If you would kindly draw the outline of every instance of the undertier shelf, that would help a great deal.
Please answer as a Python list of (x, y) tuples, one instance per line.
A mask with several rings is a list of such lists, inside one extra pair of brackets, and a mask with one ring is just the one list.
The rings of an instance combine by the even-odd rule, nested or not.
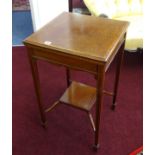
[(96, 88), (90, 86), (77, 82), (73, 81), (71, 84), (66, 90), (62, 96), (59, 101), (66, 104), (74, 107), (77, 108), (87, 111), (90, 111), (92, 107), (96, 101)]

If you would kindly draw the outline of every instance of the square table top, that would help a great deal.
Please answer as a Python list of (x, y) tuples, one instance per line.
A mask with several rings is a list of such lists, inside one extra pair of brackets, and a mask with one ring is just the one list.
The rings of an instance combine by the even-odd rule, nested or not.
[(115, 47), (123, 36), (127, 30), (128, 25), (129, 23), (125, 21), (121, 21), (91, 16), (74, 13), (63, 12), (53, 20), (37, 31), (24, 40), (24, 44), (27, 44), (55, 50), (58, 52), (62, 52), (73, 55), (98, 61), (101, 61), (106, 62), (108, 59), (112, 54)]

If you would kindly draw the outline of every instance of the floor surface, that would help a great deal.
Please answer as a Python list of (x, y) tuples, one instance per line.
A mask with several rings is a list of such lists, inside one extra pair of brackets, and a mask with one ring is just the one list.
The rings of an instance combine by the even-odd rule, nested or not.
[[(126, 53), (121, 73), (116, 111), (112, 111), (110, 108), (112, 103), (112, 98), (108, 96), (104, 96), (104, 100), (102, 104), (102, 110), (100, 132), (100, 148), (97, 153), (93, 151), (92, 146), (94, 143), (94, 133), (89, 119), (86, 113), (82, 111), (64, 105), (60, 105), (46, 115), (48, 122), (48, 128), (44, 130), (40, 123), (40, 117), (37, 105), (37, 101), (35, 92), (29, 63), (25, 47), (13, 47), (13, 97), (12, 102), (13, 120), (13, 154), (16, 155), (88, 155), (128, 155), (134, 150), (143, 145), (143, 60), (142, 53)], [(66, 88), (66, 84), (65, 67), (56, 66), (39, 60), (38, 65), (40, 78), (42, 98), (45, 109), (53, 103), (61, 96)], [(87, 73), (76, 71), (72, 71), (72, 79), (78, 81), (94, 86), (96, 85), (95, 77)], [(106, 74), (106, 83), (105, 90), (112, 90), (116, 63), (114, 62)], [(95, 117), (95, 105), (92, 110), (93, 117)]]

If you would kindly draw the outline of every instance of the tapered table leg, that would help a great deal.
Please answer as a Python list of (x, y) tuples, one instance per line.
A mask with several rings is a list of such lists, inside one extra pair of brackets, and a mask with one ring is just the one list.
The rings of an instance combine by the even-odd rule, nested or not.
[(31, 68), (33, 80), (36, 94), (37, 98), (39, 110), (40, 114), (43, 127), (46, 127), (47, 125), (46, 117), (45, 114), (42, 103), (41, 96), (40, 87), (39, 76), (38, 72), (37, 63), (36, 59), (32, 58), (31, 53), (31, 49), (29, 49), (28, 56), (29, 56), (29, 60)]
[(105, 74), (104, 67), (100, 66), (98, 68), (97, 83), (97, 94), (96, 109), (96, 117), (95, 128), (96, 126), (95, 135), (95, 141), (94, 148), (97, 150), (99, 147), (99, 137), (100, 127), (101, 107), (103, 95), (102, 90), (103, 92), (103, 88), (104, 78)]
[(116, 104), (117, 95), (119, 82), (120, 75), (121, 67), (123, 61), (124, 51), (125, 41), (120, 48), (118, 53), (118, 55), (119, 53), (118, 58), (117, 62), (118, 61), (117, 63), (116, 74), (115, 78), (114, 91), (113, 99), (112, 110), (115, 110)]
[(66, 72), (67, 84), (68, 88), (70, 84), (71, 83), (70, 80), (70, 72), (69, 68), (66, 68)]

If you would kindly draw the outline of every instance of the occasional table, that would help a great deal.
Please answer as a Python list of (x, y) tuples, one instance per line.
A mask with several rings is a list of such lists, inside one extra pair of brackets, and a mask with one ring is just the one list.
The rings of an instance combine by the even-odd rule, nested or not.
[[(112, 108), (114, 109), (116, 104), (117, 92), (119, 80), (120, 70), (121, 65), (123, 57), (126, 34), (127, 28), (129, 23), (125, 21), (121, 21), (109, 19), (105, 19), (98, 17), (84, 15), (73, 13), (64, 12), (53, 20), (24, 40), (24, 43), (27, 48), (34, 83), (38, 104), (42, 122), (45, 127), (47, 123), (45, 113), (49, 111), (55, 107), (58, 103), (62, 103), (88, 112), (91, 122), (95, 132), (95, 141), (94, 145), (96, 149), (99, 147), (99, 135), (100, 125), (101, 111), (103, 103), (103, 94), (111, 95), (113, 97), (113, 101)], [(66, 72), (67, 78), (67, 82), (68, 86), (63, 96), (50, 107), (48, 109), (44, 109), (43, 102), (41, 96), (38, 71), (37, 66), (37, 60), (41, 60), (46, 61), (52, 64), (61, 65), (67, 68)], [(114, 92), (109, 92), (104, 90), (104, 84), (105, 74), (111, 63), (115, 57), (118, 52), (118, 62), (116, 72), (115, 82), (114, 87)], [(70, 74), (70, 69), (81, 70), (89, 73), (95, 76), (96, 80), (96, 88), (75, 81), (71, 81)], [(92, 108), (95, 102), (96, 106), (96, 116), (95, 122), (94, 124), (92, 116), (90, 113), (91, 108)]]

